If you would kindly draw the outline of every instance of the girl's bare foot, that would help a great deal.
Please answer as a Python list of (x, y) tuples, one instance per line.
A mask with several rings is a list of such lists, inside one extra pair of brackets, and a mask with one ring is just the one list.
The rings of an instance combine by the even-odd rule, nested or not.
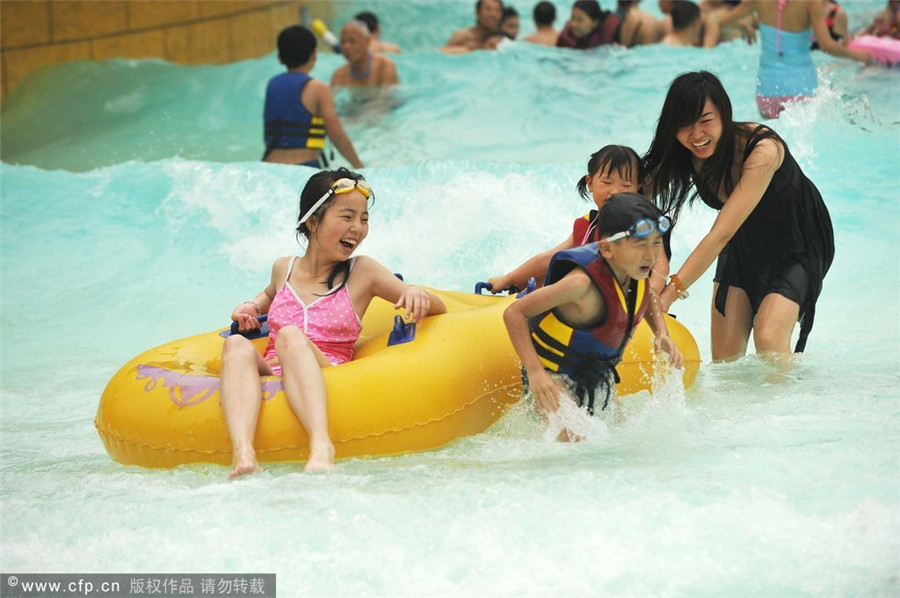
[(335, 452), (333, 444), (329, 441), (324, 443), (314, 444), (310, 445), (310, 453), (309, 458), (304, 468), (304, 472), (325, 471), (332, 469), (334, 465), (334, 458)]
[(255, 473), (262, 471), (256, 459), (254, 450), (239, 452), (235, 452), (233, 458), (233, 469), (227, 479), (231, 480), (244, 475)]

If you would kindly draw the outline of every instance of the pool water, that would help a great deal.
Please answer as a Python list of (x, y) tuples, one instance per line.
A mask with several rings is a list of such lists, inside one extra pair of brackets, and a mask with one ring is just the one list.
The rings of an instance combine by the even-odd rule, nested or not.
[[(161, 471), (122, 466), (107, 456), (92, 423), (105, 382), (132, 356), (165, 341), (223, 327), (234, 305), (259, 292), (275, 257), (298, 251), (293, 233), (298, 192), (313, 170), (261, 163), (261, 111), (266, 80), (280, 70), (275, 55), (226, 65), (187, 67), (151, 60), (71, 63), (37, 71), (14, 91), (2, 109), (2, 228), (2, 398), (0, 402), (1, 568), (3, 572), (276, 572), (280, 595), (893, 596), (900, 594), (900, 220), (900, 72), (816, 55), (820, 86), (811, 101), (790, 108), (773, 125), (825, 198), (835, 224), (837, 255), (824, 287), (807, 350), (787, 374), (752, 355), (728, 365), (709, 363), (710, 272), (673, 311), (695, 333), (704, 362), (694, 389), (669, 379), (656, 394), (628, 398), (618, 417), (597, 418), (589, 440), (572, 445), (551, 442), (527, 403), (517, 404), (490, 430), (438, 450), (389, 458), (345, 460), (329, 475), (303, 475), (296, 464), (278, 464), (249, 479), (226, 483), (227, 468), (202, 464)], [(448, 57), (433, 49), (473, 18), (471, 2), (375, 2), (387, 38), (408, 50), (395, 58), (402, 83), (388, 100), (366, 103), (344, 91), (336, 100), (377, 195), (369, 236), (361, 249), (415, 283), (465, 291), (565, 238), (572, 219), (589, 209), (574, 191), (591, 152), (611, 142), (647, 149), (669, 81), (685, 70), (704, 68), (717, 72), (732, 97), (736, 119), (757, 120), (753, 88), (759, 48), (736, 42), (709, 51), (652, 47), (575, 52), (510, 43), (495, 51)], [(716, 216), (700, 205), (679, 221), (672, 262), (677, 269)], [(883, 1), (844, 2), (854, 29), (868, 22)], [(327, 81), (343, 59), (323, 53), (312, 75)], [(337, 22), (367, 5), (340, 1)], [(516, 2), (527, 35), (531, 3)]]

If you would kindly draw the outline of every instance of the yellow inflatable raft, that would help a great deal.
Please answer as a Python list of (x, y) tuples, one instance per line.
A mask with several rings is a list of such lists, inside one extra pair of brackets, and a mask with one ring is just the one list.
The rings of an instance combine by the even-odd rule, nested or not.
[[(323, 371), (327, 387), (329, 427), (338, 459), (364, 455), (388, 455), (436, 448), (456, 439), (484, 431), (501, 416), (506, 406), (519, 400), (522, 389), (520, 367), (502, 321), (502, 312), (514, 298), (436, 291), (447, 306), (449, 313), (425, 319), (417, 328), (414, 341), (387, 346), (396, 313), (387, 302), (375, 299), (363, 319), (363, 332), (353, 361)], [(218, 376), (223, 337), (216, 331), (167, 343), (137, 356), (115, 373), (102, 396), (94, 424), (110, 456), (118, 462), (149, 467), (169, 467), (192, 462), (231, 463), (231, 446), (220, 405)], [(309, 439), (287, 403), (279, 376), (263, 377), (263, 397), (256, 438), (257, 457), (263, 462), (306, 460)], [(617, 389), (620, 397), (649, 387), (654, 361), (650, 328), (642, 322), (618, 367), (622, 380)], [(691, 386), (699, 370), (699, 354), (693, 337), (682, 325), (669, 318), (670, 334), (685, 355), (684, 385)], [(264, 337), (254, 341), (261, 353), (268, 339)]]

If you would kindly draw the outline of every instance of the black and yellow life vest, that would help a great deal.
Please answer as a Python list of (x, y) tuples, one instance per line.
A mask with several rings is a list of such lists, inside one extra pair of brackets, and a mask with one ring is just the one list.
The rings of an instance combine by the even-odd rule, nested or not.
[(283, 73), (269, 80), (266, 92), (264, 114), (264, 137), (267, 152), (277, 148), (305, 148), (321, 150), (325, 148), (325, 131), (324, 120), (319, 116), (314, 116), (305, 108), (300, 100), (300, 95), (304, 87), (311, 79), (308, 75), (301, 73)]
[(589, 398), (588, 409), (592, 414), (594, 389), (599, 385), (605, 386), (607, 391), (606, 406), (612, 385), (619, 380), (614, 366), (621, 360), (625, 347), (635, 327), (649, 307), (650, 292), (648, 280), (631, 280), (630, 302), (616, 280), (610, 267), (598, 252), (598, 243), (591, 244), (557, 253), (552, 258), (544, 284), (545, 286), (556, 282), (575, 268), (580, 268), (586, 272), (602, 297), (607, 307), (606, 317), (592, 328), (586, 329), (575, 328), (564, 322), (552, 309), (529, 320), (532, 342), (546, 370), (569, 377), (576, 385), (576, 391), (582, 405), (586, 394)]

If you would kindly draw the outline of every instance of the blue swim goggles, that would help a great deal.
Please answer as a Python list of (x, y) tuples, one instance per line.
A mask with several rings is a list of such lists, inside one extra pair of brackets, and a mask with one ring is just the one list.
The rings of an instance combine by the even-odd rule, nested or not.
[(608, 242), (613, 242), (625, 238), (632, 237), (640, 239), (649, 236), (654, 230), (658, 230), (662, 234), (666, 233), (671, 227), (671, 221), (669, 217), (662, 215), (656, 221), (649, 219), (642, 219), (633, 224), (628, 230), (614, 234), (601, 240)]

